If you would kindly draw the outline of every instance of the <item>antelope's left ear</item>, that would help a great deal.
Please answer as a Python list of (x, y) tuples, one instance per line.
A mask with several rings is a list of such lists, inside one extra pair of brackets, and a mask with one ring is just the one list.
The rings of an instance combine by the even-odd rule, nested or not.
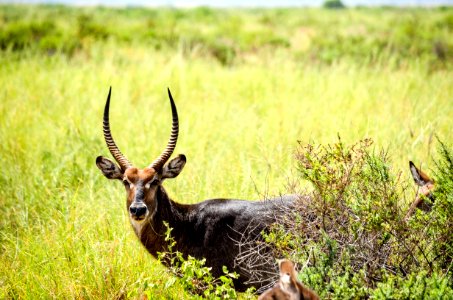
[(175, 158), (173, 159), (163, 167), (162, 172), (162, 179), (170, 178), (174, 178), (178, 176), (184, 167), (186, 162), (186, 158), (184, 154), (180, 154)]
[(103, 174), (103, 175), (109, 179), (120, 179), (120, 181), (123, 177), (123, 172), (117, 164), (106, 158), (99, 155), (96, 159), (96, 164)]
[(416, 167), (414, 163), (411, 161), (409, 161), (410, 170), (412, 174), (412, 176), (416, 184), (420, 186), (423, 186), (429, 183), (433, 183), (434, 181), (427, 175)]

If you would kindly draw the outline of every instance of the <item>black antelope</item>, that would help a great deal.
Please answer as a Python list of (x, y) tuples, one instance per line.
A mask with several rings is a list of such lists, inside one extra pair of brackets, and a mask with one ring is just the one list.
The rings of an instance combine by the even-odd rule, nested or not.
[(284, 259), (279, 261), (280, 278), (274, 287), (262, 293), (258, 299), (259, 300), (316, 300), (320, 299), (318, 295), (313, 291), (302, 284), (297, 278), (297, 273), (295, 269), (294, 264), (289, 260)]
[(411, 205), (405, 217), (406, 220), (414, 214), (416, 209), (419, 209), (425, 211), (430, 211), (432, 208), (432, 204), (424, 200), (428, 198), (428, 199), (433, 200), (433, 196), (432, 192), (435, 186), (434, 181), (426, 174), (416, 167), (412, 161), (410, 160), (409, 165), (412, 176), (416, 184), (419, 186), (416, 197), (414, 201)]
[(216, 199), (208, 200), (192, 205), (177, 203), (170, 198), (162, 185), (165, 179), (177, 177), (182, 170), (186, 162), (186, 158), (182, 153), (167, 163), (175, 148), (178, 136), (179, 126), (177, 110), (169, 89), (168, 92), (172, 113), (172, 123), (171, 136), (165, 149), (160, 156), (148, 166), (142, 169), (133, 166), (118, 148), (111, 134), (109, 122), (109, 108), (111, 92), (110, 88), (103, 115), (103, 130), (106, 143), (110, 152), (118, 164), (102, 156), (97, 157), (96, 165), (108, 179), (116, 179), (123, 182), (127, 195), (127, 207), (132, 226), (137, 236), (146, 249), (155, 257), (161, 252), (166, 251), (165, 230), (164, 222), (168, 223), (172, 229), (172, 236), (176, 242), (175, 250), (180, 251), (185, 256), (190, 255), (199, 259), (206, 258), (206, 265), (212, 268), (212, 272), (214, 276), (222, 275), (222, 266), (226, 266), (228, 270), (237, 272), (240, 276), (235, 282), (235, 288), (241, 291), (251, 285), (259, 288), (271, 282), (259, 281), (252, 282), (250, 270), (236, 262), (236, 258), (241, 251), (238, 242), (244, 237), (259, 237), (261, 231), (278, 217), (279, 207), (291, 207), (297, 197), (293, 195), (284, 196), (268, 200), (256, 201), (250, 201), (230, 199)]

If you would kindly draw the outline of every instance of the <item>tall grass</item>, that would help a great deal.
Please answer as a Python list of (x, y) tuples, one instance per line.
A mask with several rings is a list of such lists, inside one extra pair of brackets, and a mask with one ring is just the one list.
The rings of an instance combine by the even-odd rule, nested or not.
[[(0, 298), (95, 298), (134, 297), (145, 282), (158, 298), (180, 298), (189, 296), (140, 245), (129, 226), (121, 184), (106, 181), (93, 163), (97, 155), (109, 155), (102, 136), (101, 124), (102, 110), (109, 86), (113, 86), (111, 110), (112, 132), (123, 152), (136, 166), (145, 166), (161, 152), (169, 136), (171, 115), (166, 92), (167, 87), (171, 87), (180, 115), (180, 136), (175, 153), (185, 153), (188, 161), (183, 174), (165, 184), (171, 196), (179, 202), (192, 203), (211, 197), (229, 197), (249, 199), (284, 193), (290, 178), (295, 178), (294, 150), (298, 141), (334, 142), (339, 132), (346, 143), (369, 137), (374, 139), (377, 147), (387, 147), (397, 169), (409, 180), (407, 161), (411, 159), (428, 167), (433, 148), (432, 139), (434, 134), (446, 141), (452, 141), (453, 95), (452, 69), (448, 66), (432, 69), (428, 59), (413, 58), (398, 67), (386, 65), (385, 60), (369, 65), (347, 59), (321, 64), (299, 61), (283, 49), (243, 54), (238, 62), (228, 66), (214, 57), (181, 46), (161, 49), (138, 43), (129, 44), (108, 39), (101, 42), (95, 41), (82, 51), (70, 56), (60, 53), (50, 56), (26, 49), (19, 53), (9, 50), (0, 53), (0, 157), (2, 168), (0, 175)], [(269, 11), (271, 22), (275, 12)], [(367, 12), (359, 17), (367, 20)]]

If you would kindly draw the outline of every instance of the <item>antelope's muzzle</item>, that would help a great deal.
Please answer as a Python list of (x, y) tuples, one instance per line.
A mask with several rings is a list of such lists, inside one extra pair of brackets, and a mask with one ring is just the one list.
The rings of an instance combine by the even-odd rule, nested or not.
[(142, 220), (146, 217), (148, 210), (147, 206), (143, 203), (141, 202), (138, 203), (132, 203), (130, 207), (129, 206), (129, 211), (131, 215), (132, 218), (138, 221)]

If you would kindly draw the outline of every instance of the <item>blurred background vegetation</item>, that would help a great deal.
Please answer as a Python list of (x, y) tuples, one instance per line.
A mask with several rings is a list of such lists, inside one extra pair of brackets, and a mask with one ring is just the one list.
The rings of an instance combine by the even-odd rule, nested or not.
[(342, 60), (347, 60), (362, 64), (384, 63), (399, 66), (412, 59), (427, 61), (432, 68), (444, 68), (451, 64), (453, 59), (453, 9), (444, 7), (427, 9), (383, 8), (359, 8), (343, 10), (283, 8), (269, 10), (261, 9), (225, 9), (221, 10), (204, 7), (189, 9), (158, 8), (154, 9), (93, 7), (76, 9), (63, 6), (8, 6), (2, 5), (0, 11), (0, 48), (4, 51), (20, 52), (24, 50), (31, 50), (49, 55), (57, 53), (72, 56), (85, 52), (94, 44), (112, 42), (118, 45), (141, 45), (164, 51), (179, 49), (186, 55), (211, 56), (224, 65), (234, 65), (246, 60), (248, 55), (257, 55), (262, 52), (284, 51), (296, 62), (306, 63), (329, 64)]
[[(130, 228), (122, 185), (107, 181), (95, 166), (96, 155), (109, 155), (102, 136), (102, 112), (109, 86), (113, 86), (111, 114), (112, 132), (122, 151), (136, 166), (145, 166), (161, 152), (168, 138), (171, 117), (165, 88), (171, 88), (180, 116), (180, 135), (176, 152), (186, 154), (189, 161), (179, 178), (164, 183), (171, 197), (181, 203), (194, 203), (213, 197), (255, 199), (290, 192), (293, 182), (310, 189), (297, 170), (294, 155), (297, 143), (330, 144), (340, 135), (347, 146), (368, 137), (375, 141), (372, 151), (384, 149), (388, 155), (387, 166), (406, 187), (414, 185), (407, 167), (410, 159), (429, 173), (436, 147), (435, 136), (447, 144), (453, 142), (453, 8), (364, 8), (331, 9), (317, 8), (232, 9), (194, 8), (190, 9), (148, 8), (69, 7), (57, 5), (0, 5), (0, 225), (0, 299), (87, 298), (91, 299), (138, 298), (145, 292), (158, 299), (179, 299), (192, 297), (174, 277), (144, 250)], [(399, 199), (402, 208), (408, 207), (416, 191), (408, 187)], [(385, 295), (396, 295), (398, 286), (410, 287), (411, 281), (391, 285), (392, 277), (385, 286)], [(427, 274), (420, 273), (415, 277), (421, 285)]]

